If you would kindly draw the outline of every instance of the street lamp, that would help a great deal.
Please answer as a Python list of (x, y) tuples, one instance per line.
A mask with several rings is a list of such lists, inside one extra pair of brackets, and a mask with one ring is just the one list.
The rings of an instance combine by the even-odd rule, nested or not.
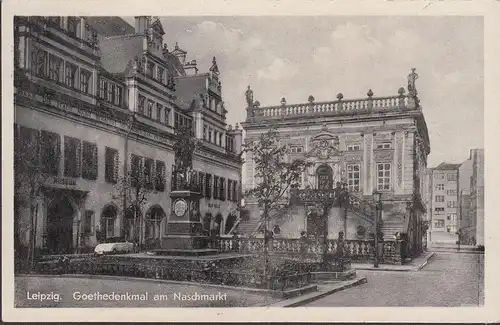
[(375, 253), (374, 268), (378, 268), (379, 267), (378, 262), (379, 262), (378, 239), (378, 222), (380, 210), (381, 193), (374, 190), (373, 194), (374, 200), (376, 207), (376, 209), (374, 221), (374, 225), (375, 231), (374, 230), (375, 236), (374, 241), (375, 249)]

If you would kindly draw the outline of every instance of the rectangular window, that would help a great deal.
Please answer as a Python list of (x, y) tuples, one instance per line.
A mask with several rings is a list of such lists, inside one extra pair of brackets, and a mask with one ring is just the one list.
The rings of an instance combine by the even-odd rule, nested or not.
[(391, 149), (392, 145), (392, 143), (390, 142), (384, 142), (380, 143), (377, 143), (376, 145), (376, 149)]
[(70, 63), (66, 62), (65, 71), (65, 81), (66, 85), (70, 87), (75, 88), (76, 84), (76, 79), (77, 71), (78, 67), (77, 66)]
[(51, 175), (55, 176), (59, 175), (60, 157), (60, 146), (61, 142), (60, 137), (58, 134), (42, 130), (41, 133), (41, 146), (40, 150), (41, 156), (41, 161), (43, 165), (43, 172)]
[(154, 169), (153, 171), (154, 165), (154, 160), (149, 158), (145, 158), (144, 167), (144, 173), (145, 187), (149, 189), (152, 189), (154, 184)]
[(82, 178), (90, 180), (96, 180), (98, 173), (98, 160), (97, 145), (89, 142), (83, 141), (82, 146)]
[(81, 69), (80, 74), (80, 91), (81, 91), (87, 94), (90, 94), (91, 92), (90, 86), (91, 72)]
[(207, 140), (207, 126), (203, 126), (203, 140)]
[(219, 133), (219, 146), (223, 146), (223, 141), (222, 143), (223, 135), (222, 133)]
[(108, 83), (107, 90), (107, 94), (106, 99), (109, 103), (113, 103), (115, 89), (115, 85), (111, 83)]
[(457, 202), (455, 201), (448, 201), (447, 203), (447, 207), (450, 208), (456, 208), (457, 206)]
[(156, 106), (156, 119), (159, 123), (161, 120), (161, 115), (163, 108), (163, 106), (161, 104), (157, 103)]
[(227, 199), (228, 201), (232, 201), (232, 187), (233, 181), (229, 179), (227, 181)]
[(290, 152), (293, 153), (302, 153), (303, 151), (303, 147), (299, 146), (294, 146), (290, 148)]
[(122, 87), (120, 87), (115, 85), (114, 100), (114, 105), (118, 106), (122, 106), (123, 91)]
[(360, 191), (360, 165), (358, 164), (348, 164), (347, 167), (347, 173), (348, 187), (349, 191), (353, 192), (357, 192)]
[(455, 213), (448, 213), (447, 218), (447, 220), (454, 222), (458, 221), (457, 220), (457, 214)]
[(26, 171), (30, 172), (33, 168), (34, 169), (38, 168), (40, 162), (39, 151), (39, 134), (38, 130), (33, 129), (20, 126), (19, 140), (15, 142), (16, 149), (16, 157), (20, 157), (19, 162), (16, 158), (15, 164), (24, 171), (24, 169), (29, 169)]
[(170, 115), (170, 109), (166, 107), (165, 106), (164, 122), (165, 125), (169, 125)]
[(73, 37), (77, 37), (77, 30), (78, 24), (77, 20), (73, 18), (69, 18), (68, 21), (68, 34)]
[(209, 128), (208, 135), (208, 141), (211, 142), (212, 142), (212, 128)]
[(442, 195), (436, 195), (435, 198), (435, 202), (444, 202), (444, 196)]
[(222, 201), (225, 201), (226, 199), (226, 186), (225, 182), (226, 182), (225, 178), (220, 178), (220, 194), (219, 196)]
[(138, 113), (142, 115), (144, 115), (145, 106), (146, 98), (144, 96), (140, 95), (138, 97)]
[(377, 166), (377, 188), (379, 191), (383, 191), (390, 190), (391, 188), (391, 164), (389, 163), (378, 163)]
[(84, 218), (83, 233), (86, 234), (93, 234), (94, 224), (94, 211), (88, 210), (86, 210), (85, 213)]
[(153, 116), (153, 112), (154, 102), (150, 100), (148, 100), (147, 116), (148, 118), (152, 118)]
[(444, 208), (442, 207), (436, 207), (434, 210), (434, 211), (436, 215), (443, 214), (444, 214)]
[(131, 176), (130, 174), (131, 180), (131, 186), (135, 187), (142, 183), (142, 176), (141, 172), (142, 168), (142, 158), (143, 157), (132, 154), (131, 157)]
[(116, 183), (118, 178), (118, 152), (117, 150), (112, 148), (106, 147), (105, 150), (105, 181), (109, 183)]
[(47, 71), (48, 60), (48, 56), (47, 52), (36, 47), (33, 47), (32, 54), (32, 70), (35, 75), (42, 78), (46, 77)]
[(434, 227), (437, 228), (444, 228), (445, 224), (444, 220), (440, 219), (436, 220), (435, 219)]
[(351, 145), (347, 145), (347, 151), (359, 151), (360, 149), (360, 145), (358, 144), (349, 144)]
[(219, 199), (220, 191), (220, 184), (219, 177), (214, 175), (213, 184), (213, 198), (215, 199)]
[(161, 83), (163, 84), (164, 82), (164, 69), (162, 67), (158, 67), (157, 72), (157, 80)]
[(234, 181), (232, 190), (233, 194), (232, 192), (233, 201), (236, 202), (238, 201), (237, 192), (238, 194), (237, 190), (237, 186), (238, 182)]
[(56, 56), (52, 55), (50, 55), (49, 62), (49, 78), (52, 80), (63, 83), (64, 81), (64, 72), (63, 74), (64, 68), (63, 70), (64, 63), (62, 59)]
[(99, 84), (98, 97), (101, 99), (105, 99), (105, 98), (107, 91), (107, 84), (103, 78), (100, 78), (99, 80)]
[(164, 162), (162, 161), (157, 160), (156, 163), (156, 174), (155, 181), (156, 179), (155, 185), (155, 189), (158, 191), (163, 192), (165, 189), (165, 173), (166, 169), (165, 166), (166, 166)]
[(444, 184), (436, 184), (436, 187), (435, 185), (436, 190), (441, 190), (439, 191), (444, 190)]
[(205, 173), (199, 172), (199, 179), (198, 177), (199, 184), (198, 182), (200, 193), (203, 195), (205, 195), (205, 190), (206, 182), (205, 177), (206, 179)]
[(177, 129), (179, 128), (180, 121), (179, 120), (179, 113), (175, 112), (174, 115), (174, 128)]
[(69, 177), (80, 177), (81, 144), (81, 140), (75, 138), (64, 136), (64, 176)]
[(205, 197), (209, 199), (211, 198), (212, 190), (212, 175), (210, 174), (206, 174), (205, 185)]
[(457, 196), (457, 191), (455, 190), (447, 190), (447, 195), (450, 196)]
[(448, 174), (447, 176), (447, 180), (450, 181), (456, 181), (457, 179), (457, 175), (455, 174)]
[(444, 174), (442, 173), (436, 173), (435, 175), (434, 173), (434, 178), (439, 179), (444, 179)]
[(147, 76), (151, 78), (154, 78), (154, 70), (155, 64), (151, 62), (148, 62), (147, 67)]

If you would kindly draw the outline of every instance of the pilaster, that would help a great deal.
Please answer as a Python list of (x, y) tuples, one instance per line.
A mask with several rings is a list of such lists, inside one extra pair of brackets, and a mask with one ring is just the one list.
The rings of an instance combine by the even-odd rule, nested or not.
[(364, 195), (371, 195), (373, 191), (373, 161), (373, 134), (365, 134), (364, 137), (364, 151), (363, 155), (364, 175)]

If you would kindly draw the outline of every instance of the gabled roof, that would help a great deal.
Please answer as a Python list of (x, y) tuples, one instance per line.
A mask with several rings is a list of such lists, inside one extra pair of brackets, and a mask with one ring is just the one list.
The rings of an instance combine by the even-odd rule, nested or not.
[(441, 164), (434, 168), (436, 170), (454, 170), (459, 168), (461, 164), (452, 164), (443, 162)]
[(135, 28), (120, 17), (100, 16), (87, 16), (85, 18), (87, 22), (97, 33), (99, 35), (103, 37), (108, 37), (112, 36), (134, 34), (135, 32)]

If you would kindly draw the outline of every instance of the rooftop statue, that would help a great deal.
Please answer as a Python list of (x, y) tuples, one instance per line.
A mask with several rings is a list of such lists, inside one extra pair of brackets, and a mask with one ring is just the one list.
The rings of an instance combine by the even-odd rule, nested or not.
[(411, 96), (415, 96), (417, 95), (417, 91), (415, 85), (415, 81), (418, 79), (419, 75), (414, 71), (417, 69), (413, 68), (412, 67), (411, 72), (408, 76), (408, 89), (409, 93)]
[(253, 105), (253, 92), (250, 87), (249, 85), (246, 92), (245, 91), (246, 99), (248, 107), (252, 107)]

